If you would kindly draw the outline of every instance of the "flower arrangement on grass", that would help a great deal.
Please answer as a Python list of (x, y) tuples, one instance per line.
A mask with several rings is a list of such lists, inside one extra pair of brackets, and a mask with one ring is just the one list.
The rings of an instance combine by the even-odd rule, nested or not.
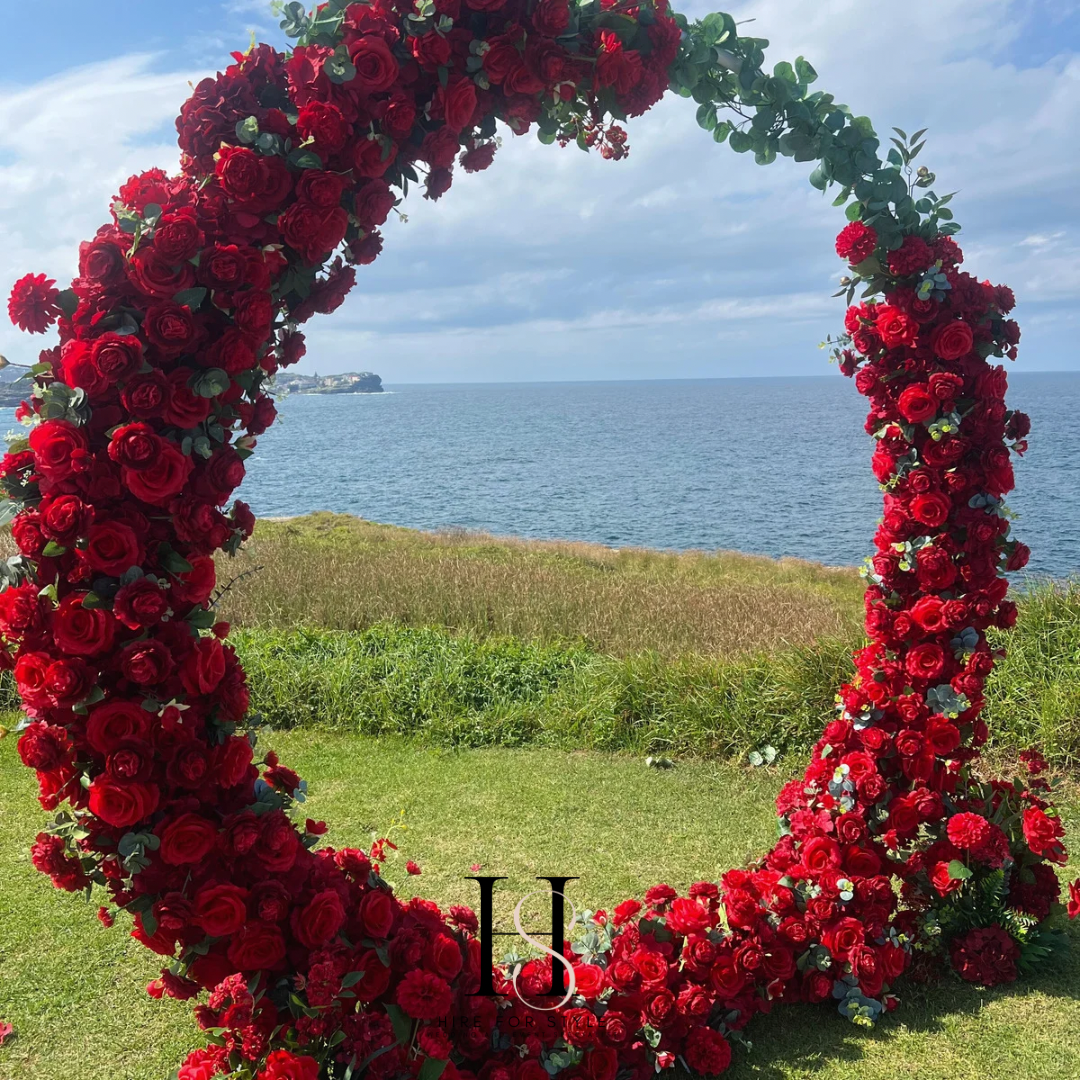
[[(0, 474), (19, 554), (3, 565), (0, 630), (28, 718), (18, 748), (55, 820), (33, 845), (33, 862), (63, 890), (104, 889), (103, 923), (129, 912), (137, 939), (164, 959), (150, 993), (192, 999), (209, 1043), (179, 1067), (179, 1080), (347, 1080), (365, 1073), (379, 1080), (583, 1080), (649, 1076), (680, 1061), (703, 1076), (723, 1073), (744, 1025), (778, 1003), (831, 1000), (852, 1020), (866, 1024), (897, 1003), (892, 988), (906, 969), (946, 969), (987, 985), (1008, 981), (1051, 951), (1065, 849), (1041, 758), (1029, 754), (1025, 780), (981, 781), (973, 769), (987, 736), (981, 692), (995, 660), (985, 632), (1016, 620), (1003, 572), (1024, 566), (1028, 549), (1011, 538), (1003, 497), (1013, 486), (1011, 454), (1024, 452), (1029, 420), (1005, 406), (1006, 374), (989, 359), (1017, 355), (1012, 292), (966, 274), (951, 212), (915, 159), (921, 135), (899, 137), (883, 162), (871, 123), (810, 88), (816, 75), (805, 59), (762, 71), (764, 41), (738, 35), (730, 15), (690, 24), (665, 3), (469, 0), (332, 2), (310, 12), (291, 2), (282, 25), (298, 44), (287, 55), (261, 44), (197, 87), (178, 118), (182, 174), (143, 173), (120, 188), (110, 222), (80, 249), (79, 277), (63, 292), (41, 273), (17, 282), (8, 306), (14, 323), (36, 334), (59, 322), (60, 344), (43, 352)], [(867, 645), (803, 776), (779, 795), (781, 841), (757, 864), (680, 894), (663, 884), (592, 919), (576, 950), (574, 992), (549, 1027), (531, 1023), (550, 986), (546, 963), (495, 972), (498, 997), (479, 996), (481, 955), (473, 912), (395, 896), (381, 875), (386, 843), (365, 851), (322, 846), (323, 826), (299, 814), (306, 786), (271, 753), (258, 754), (245, 677), (213, 608), (216, 551), (235, 552), (255, 523), (244, 502), (229, 504), (256, 441), (275, 419), (268, 387), (276, 371), (304, 356), (303, 322), (336, 309), (383, 244), (379, 230), (413, 183), (435, 200), (450, 190), (455, 169), (485, 170), (497, 152), (496, 123), (620, 159), (628, 150), (619, 120), (646, 112), (669, 88), (696, 100), (700, 125), (765, 165), (780, 154), (818, 163), (810, 181), (821, 190), (837, 184), (850, 222), (837, 239), (850, 303), (837, 360), (868, 400), (885, 511), (867, 569)], [(1080, 913), (1080, 883), (1071, 887), (1069, 914)]]

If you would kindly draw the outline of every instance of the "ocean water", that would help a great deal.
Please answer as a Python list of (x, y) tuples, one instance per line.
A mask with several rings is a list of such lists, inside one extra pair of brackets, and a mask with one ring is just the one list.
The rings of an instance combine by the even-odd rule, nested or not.
[[(458, 527), (502, 534), (678, 549), (731, 549), (774, 556), (796, 556), (835, 565), (859, 563), (870, 550), (882, 498), (869, 466), (873, 441), (862, 431), (866, 405), (850, 381), (835, 373), (823, 377), (575, 383), (402, 385), (383, 395), (291, 396), (281, 402), (279, 422), (260, 439), (241, 494), (259, 515), (296, 515), (320, 509), (351, 513), (376, 521), (426, 529)], [(1017, 488), (1007, 502), (1019, 515), (1012, 534), (1032, 547), (1031, 571), (1061, 577), (1080, 572), (1080, 374), (1011, 374), (1009, 404), (1032, 415), (1030, 452), (1016, 464)]]

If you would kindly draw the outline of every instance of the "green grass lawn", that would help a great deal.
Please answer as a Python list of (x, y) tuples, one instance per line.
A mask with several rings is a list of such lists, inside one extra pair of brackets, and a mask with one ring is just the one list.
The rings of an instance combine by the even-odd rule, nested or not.
[[(496, 912), (509, 926), (509, 910), (540, 874), (577, 875), (567, 893), (579, 906), (607, 906), (660, 880), (682, 888), (697, 879), (712, 879), (767, 847), (774, 837), (772, 799), (783, 780), (800, 767), (794, 760), (778, 771), (749, 770), (697, 759), (666, 771), (647, 770), (639, 757), (535, 749), (429, 750), (345, 734), (307, 730), (275, 734), (267, 740), (311, 783), (310, 815), (329, 821), (334, 843), (367, 842), (371, 831), (390, 832), (403, 853), (387, 874), (402, 887), (446, 903), (474, 901), (475, 884), (464, 879), (473, 864), (510, 878), (496, 894)], [(197, 1040), (188, 1005), (148, 999), (142, 987), (158, 973), (152, 956), (128, 939), (121, 924), (106, 932), (83, 899), (56, 892), (29, 864), (28, 847), (43, 818), (34, 801), (34, 776), (19, 763), (12, 737), (0, 742), (0, 1018), (15, 1024), (17, 1036), (0, 1048), (0, 1080), (162, 1080)], [(858, 1080), (1078, 1080), (1080, 1073), (1080, 937), (1074, 929), (1072, 956), (1012, 990), (982, 991), (952, 980), (932, 988), (905, 986), (902, 1007), (868, 1034), (854, 1028), (827, 1007), (786, 1007), (751, 1024), (752, 1052), (738, 1051), (731, 1078)], [(1080, 800), (1074, 787), (1064, 811), (1074, 836), (1080, 833)], [(404, 857), (415, 859), (424, 870), (420, 879), (405, 878)]]

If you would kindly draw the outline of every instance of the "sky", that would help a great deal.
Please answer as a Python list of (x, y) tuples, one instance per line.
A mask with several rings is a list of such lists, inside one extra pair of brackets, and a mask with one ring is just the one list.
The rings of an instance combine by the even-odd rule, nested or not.
[[(436, 204), (412, 195), (384, 228), (384, 255), (359, 271), (358, 285), (341, 310), (308, 322), (307, 372), (374, 370), (388, 383), (683, 378), (829, 374), (828, 357), (817, 345), (842, 324), (842, 300), (830, 298), (844, 269), (831, 247), (843, 215), (805, 181), (810, 167), (781, 159), (765, 169), (719, 145), (695, 124), (695, 103), (673, 96), (628, 126), (631, 154), (619, 163), (503, 130), (493, 168), (476, 175), (457, 174), (452, 190)], [(958, 191), (954, 203), (969, 271), (1015, 287), (1023, 336), (1016, 371), (1080, 370), (1080, 0), (752, 0), (730, 8), (748, 34), (769, 39), (768, 64), (805, 54), (819, 72), (818, 86), (872, 119), (883, 138), (892, 126), (931, 129), (921, 160), (938, 174), (937, 192)], [(43, 271), (65, 283), (75, 271), (78, 244), (106, 219), (110, 199), (127, 176), (150, 167), (177, 168), (174, 118), (192, 83), (224, 65), (255, 36), (283, 48), (286, 42), (264, 0), (110, 0), (50, 0), (47, 19), (38, 4), (0, 0), (8, 49), (0, 76), (0, 295), (23, 273)], [(43, 339), (17, 333), (4, 318), (0, 327), (0, 352), (14, 362), (33, 362)], [(712, 5), (694, 0), (681, 9), (693, 18)]]

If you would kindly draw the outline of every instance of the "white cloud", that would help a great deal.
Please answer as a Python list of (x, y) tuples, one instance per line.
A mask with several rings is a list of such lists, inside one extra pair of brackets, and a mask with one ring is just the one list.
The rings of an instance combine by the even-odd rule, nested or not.
[[(76, 69), (22, 89), (8, 88), (0, 98), (0, 165), (0, 291), (5, 299), (12, 282), (26, 272), (46, 272), (64, 285), (77, 271), (78, 245), (108, 219), (108, 201), (130, 174), (155, 166), (176, 170), (178, 158), (174, 134), (166, 131), (188, 93), (190, 73), (153, 73), (149, 55), (133, 55)], [(0, 350), (14, 362), (36, 356), (42, 338), (20, 334), (4, 320), (0, 332)]]

